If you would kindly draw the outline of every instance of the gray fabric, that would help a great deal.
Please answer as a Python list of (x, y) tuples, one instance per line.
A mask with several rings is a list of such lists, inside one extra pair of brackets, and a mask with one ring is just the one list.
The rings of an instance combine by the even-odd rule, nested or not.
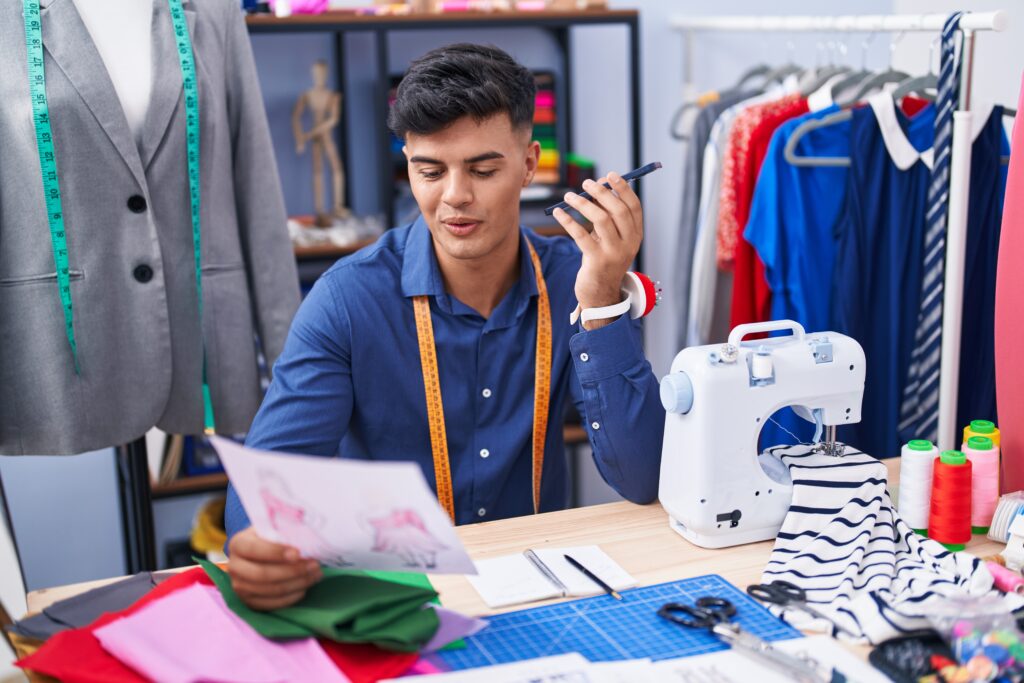
[(677, 325), (676, 331), (677, 347), (681, 349), (687, 345), (687, 339), (692, 262), (697, 230), (701, 191), (704, 152), (714, 123), (720, 114), (733, 105), (757, 94), (753, 91), (740, 91), (732, 90), (721, 93), (719, 99), (703, 107), (693, 120), (685, 145), (682, 168), (681, 213), (676, 245), (675, 271), (673, 275), (676, 285), (674, 295)]
[(103, 586), (55, 603), (45, 609), (40, 613), (11, 625), (8, 630), (29, 638), (44, 640), (61, 631), (89, 625), (105, 612), (116, 612), (128, 608), (152, 589), (157, 584), (150, 572), (143, 572), (117, 582)]
[[(0, 197), (0, 454), (69, 454), (129, 442), (155, 425), (174, 433), (199, 433), (203, 428), (201, 338), (197, 312), (185, 150), (185, 125), (182, 81), (167, 2), (154, 0), (153, 39), (153, 92), (140, 146), (136, 145), (102, 61), (71, 0), (43, 0), (42, 20), (47, 88), (66, 223), (75, 324), (81, 373), (76, 377), (64, 329), (30, 108), (21, 2), (0, 2)], [(202, 246), (206, 364), (219, 432), (246, 432), (261, 400), (254, 337), (257, 331), (270, 364), (278, 357), (299, 300), (298, 282), (271, 142), (247, 32), (236, 0), (205, 0), (185, 5), (197, 65), (201, 120)], [(144, 196), (149, 209), (135, 214), (126, 207), (129, 196)], [(142, 263), (154, 270), (150, 282), (137, 282), (132, 271)]]

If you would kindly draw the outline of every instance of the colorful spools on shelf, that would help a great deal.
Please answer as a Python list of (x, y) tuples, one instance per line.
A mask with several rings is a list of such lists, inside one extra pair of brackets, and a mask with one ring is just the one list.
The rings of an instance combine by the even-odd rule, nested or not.
[(963, 451), (972, 464), (972, 505), (971, 524), (973, 533), (982, 534), (987, 533), (991, 525), (999, 497), (999, 474), (1000, 466), (999, 451), (990, 438), (983, 436), (970, 436), (965, 443)]
[(929, 515), (928, 536), (941, 543), (951, 551), (962, 551), (971, 538), (971, 522), (972, 464), (961, 451), (947, 450), (934, 460), (932, 495)]
[(929, 440), (911, 440), (902, 448), (898, 497), (898, 510), (905, 522), (916, 532), (922, 535), (926, 535), (928, 525), (932, 490), (934, 461), (938, 455), (938, 450)]

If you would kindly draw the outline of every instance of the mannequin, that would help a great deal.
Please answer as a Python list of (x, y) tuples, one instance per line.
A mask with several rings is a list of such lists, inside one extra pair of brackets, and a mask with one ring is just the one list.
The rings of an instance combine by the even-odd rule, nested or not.
[[(182, 74), (167, 0), (142, 0), (141, 24), (150, 40), (110, 43), (110, 21), (94, 0), (40, 0), (45, 83), (65, 229), (78, 368), (68, 343), (40, 171), (30, 99), (22, 2), (0, 3), (0, 56), (8, 66), (0, 72), (0, 146), (5, 152), (0, 171), (0, 429), (0, 454), (71, 454), (131, 442), (155, 425), (171, 433), (195, 434), (203, 430), (202, 377), (206, 368), (218, 432), (245, 433), (261, 401), (256, 340), (271, 365), (279, 354), (299, 300), (298, 281), (263, 103), (243, 18), (235, 0), (185, 2), (184, 7), (198, 79), (202, 318), (199, 313), (186, 152), (186, 127)], [(130, 68), (125, 50), (147, 51), (143, 69)], [(134, 8), (117, 29), (130, 32)]]
[[(296, 103), (292, 113), (292, 126), (298, 155), (304, 153), (307, 142), (311, 143), (314, 202), (316, 214), (316, 224), (321, 227), (330, 227), (334, 222), (334, 218), (348, 218), (351, 212), (344, 205), (344, 194), (345, 174), (333, 138), (333, 131), (340, 119), (341, 94), (326, 88), (327, 74), (327, 64), (323, 61), (316, 61), (312, 67), (313, 87), (302, 94)], [(330, 216), (325, 211), (322, 164), (323, 155), (327, 156), (332, 182), (332, 193), (333, 207)], [(308, 132), (302, 129), (302, 116), (307, 106), (312, 114), (312, 127)]]

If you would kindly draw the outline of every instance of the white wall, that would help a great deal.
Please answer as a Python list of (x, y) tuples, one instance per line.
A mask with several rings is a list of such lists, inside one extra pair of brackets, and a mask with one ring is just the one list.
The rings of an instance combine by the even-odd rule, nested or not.
[[(1016, 108), (1020, 93), (1024, 58), (1024, 3), (1019, 0), (893, 0), (893, 12), (898, 13), (948, 13), (954, 10), (979, 11), (1005, 10), (1009, 16), (1009, 29), (1005, 32), (976, 32), (974, 77), (972, 91), (975, 102), (990, 102)], [(913, 74), (926, 72), (929, 52), (934, 34), (908, 34), (897, 43), (894, 53), (894, 66)], [(933, 51), (933, 69), (938, 69), (939, 50), (937, 43)]]

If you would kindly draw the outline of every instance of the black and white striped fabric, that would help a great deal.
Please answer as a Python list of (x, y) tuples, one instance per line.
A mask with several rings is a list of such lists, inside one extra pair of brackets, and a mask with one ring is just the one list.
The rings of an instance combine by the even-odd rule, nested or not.
[[(835, 622), (873, 644), (915, 629), (930, 627), (926, 616), (947, 596), (980, 595), (993, 591), (993, 578), (983, 562), (966, 552), (950, 553), (941, 544), (918, 535), (899, 517), (886, 490), (887, 474), (885, 464), (848, 446), (844, 457), (838, 458), (813, 452), (809, 445), (773, 448), (764, 457), (777, 457), (788, 467), (793, 483), (793, 498), (763, 577), (763, 581), (786, 580), (807, 590), (809, 604)], [(830, 630), (834, 627), (791, 607), (781, 616), (799, 628)], [(1018, 596), (1007, 596), (1008, 607), (1012, 609), (1024, 603)]]

